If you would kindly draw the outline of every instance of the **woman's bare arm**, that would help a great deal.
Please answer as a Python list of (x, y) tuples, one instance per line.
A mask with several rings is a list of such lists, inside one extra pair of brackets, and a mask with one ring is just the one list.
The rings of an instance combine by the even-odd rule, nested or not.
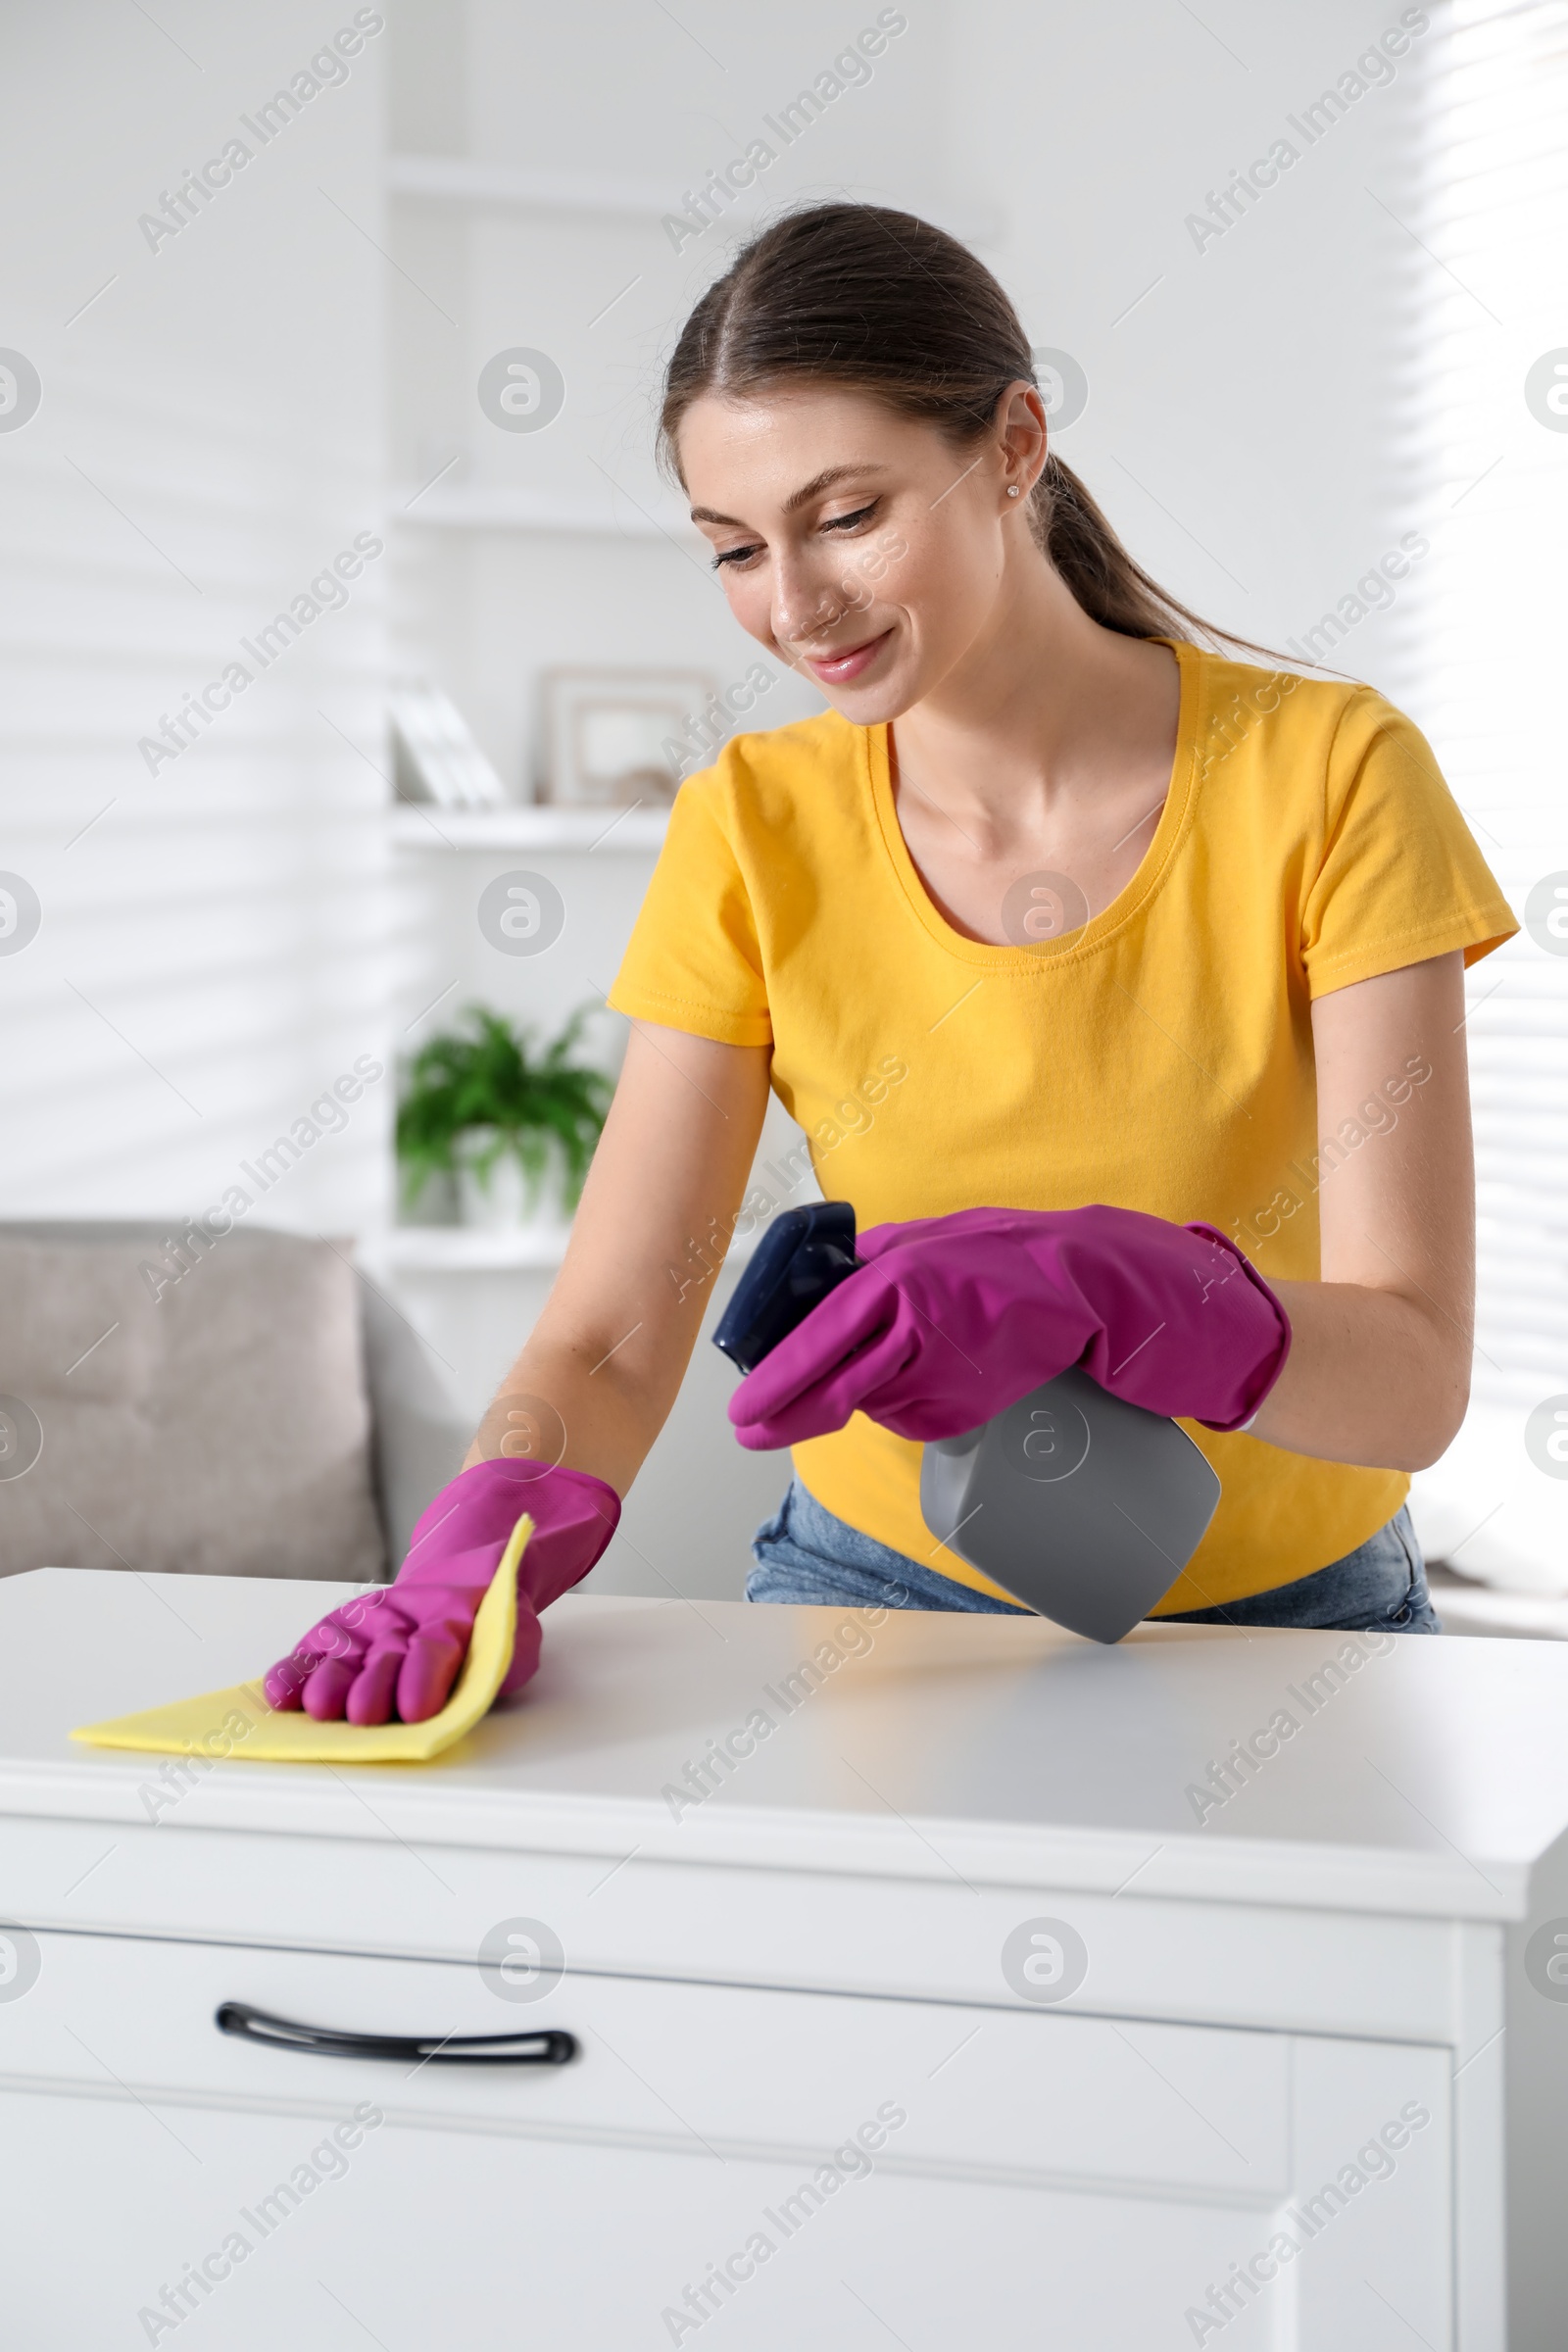
[[(1414, 1470), (1427, 1466), (1445, 1449), (1459, 1426), (1468, 1400), (1473, 1324), (1474, 1189), (1461, 957), (1456, 952), (1327, 994), (1313, 1004), (1320, 1140), (1333, 1143), (1320, 1169), (1321, 1281), (1276, 1284), (1296, 1334), (1286, 1369), (1253, 1425), (1253, 1434), (1287, 1450), (1348, 1463)], [(1363, 1141), (1344, 1142), (1358, 1128)]]
[(730, 1234), (766, 1110), (770, 1049), (726, 1046), (662, 1026), (637, 1021), (561, 1271), (542, 1314), (484, 1422), (465, 1466), (496, 1453), (532, 1454), (597, 1475), (624, 1495), (668, 1413), (683, 1378), (711, 1288), (692, 1244), (716, 1267)]

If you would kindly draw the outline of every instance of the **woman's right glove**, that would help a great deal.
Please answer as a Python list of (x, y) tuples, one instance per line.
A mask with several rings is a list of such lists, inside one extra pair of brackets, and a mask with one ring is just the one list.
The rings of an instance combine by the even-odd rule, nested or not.
[(467, 1652), (474, 1618), (519, 1517), (526, 1513), (535, 1523), (517, 1569), (517, 1625), (513, 1659), (500, 1695), (521, 1690), (537, 1668), (541, 1642), (538, 1613), (586, 1575), (602, 1555), (618, 1522), (621, 1500), (608, 1484), (586, 1473), (505, 1457), (478, 1462), (436, 1494), (416, 1526), (406, 1561), (394, 1584), (357, 1596), (319, 1621), (265, 1678), (265, 1693), (274, 1710), (303, 1709), (318, 1722), (342, 1718), (361, 1726), (423, 1721), (443, 1708)]

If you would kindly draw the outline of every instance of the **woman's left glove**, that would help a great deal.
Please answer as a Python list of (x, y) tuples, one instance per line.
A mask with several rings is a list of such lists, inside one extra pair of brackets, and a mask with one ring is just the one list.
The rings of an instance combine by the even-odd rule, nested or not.
[(908, 1440), (955, 1437), (978, 1426), (1069, 1366), (1080, 1365), (1106, 1391), (1152, 1411), (1228, 1432), (1250, 1421), (1280, 1375), (1290, 1348), (1291, 1326), (1279, 1300), (1238, 1249), (1207, 1224), (1177, 1225), (1137, 1211), (1094, 1205), (1052, 1213), (987, 1208), (869, 1230), (856, 1245), (862, 1268), (845, 1279), (741, 1382), (728, 1406), (741, 1444), (756, 1450), (779, 1447), (838, 1430), (857, 1409)]
[(537, 1668), (541, 1643), (539, 1612), (587, 1574), (607, 1547), (619, 1518), (620, 1500), (612, 1487), (590, 1474), (502, 1457), (475, 1463), (441, 1490), (416, 1523), (406, 1560), (394, 1584), (357, 1596), (320, 1620), (265, 1677), (265, 1693), (274, 1710), (303, 1709), (318, 1722), (343, 1718), (358, 1726), (427, 1720), (444, 1706), (467, 1652), (474, 1620), (519, 1517), (526, 1512), (535, 1525), (517, 1567), (517, 1622), (513, 1657), (500, 1695), (521, 1690)]

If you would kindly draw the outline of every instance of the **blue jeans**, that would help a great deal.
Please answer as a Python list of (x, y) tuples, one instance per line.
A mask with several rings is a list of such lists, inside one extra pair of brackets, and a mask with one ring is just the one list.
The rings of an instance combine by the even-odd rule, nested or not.
[[(759, 1564), (747, 1582), (747, 1599), (763, 1602), (875, 1605), (982, 1613), (1031, 1614), (923, 1566), (848, 1525), (823, 1507), (796, 1479), (791, 1484), (776, 1514), (759, 1530), (751, 1549)], [(1430, 1599), (1422, 1557), (1406, 1507), (1353, 1551), (1311, 1575), (1222, 1606), (1160, 1617), (1152, 1622), (1437, 1634), (1443, 1630)]]

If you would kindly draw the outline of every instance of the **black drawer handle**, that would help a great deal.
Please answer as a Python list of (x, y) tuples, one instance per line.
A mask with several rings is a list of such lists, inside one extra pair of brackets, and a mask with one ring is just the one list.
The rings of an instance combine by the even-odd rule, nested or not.
[(566, 2064), (578, 2054), (578, 2042), (572, 2034), (558, 2029), (489, 2036), (403, 2036), (346, 2032), (307, 2025), (272, 2015), (241, 2002), (226, 2001), (217, 2009), (215, 2021), (220, 2032), (279, 2048), (346, 2057), (438, 2064), (549, 2066)]

